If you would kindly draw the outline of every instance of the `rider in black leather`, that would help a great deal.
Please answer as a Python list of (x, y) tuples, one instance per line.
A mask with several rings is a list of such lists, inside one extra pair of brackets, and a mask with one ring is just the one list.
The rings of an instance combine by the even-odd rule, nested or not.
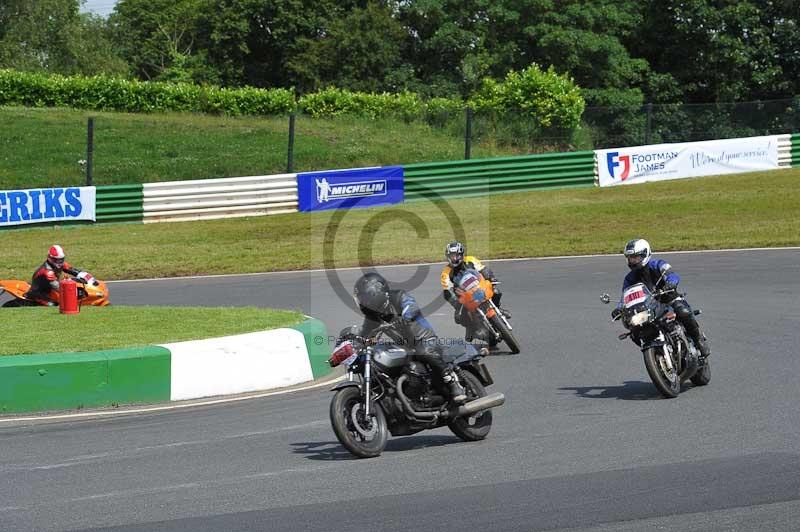
[(465, 393), (454, 371), (446, 366), (441, 356), (441, 345), (431, 325), (424, 317), (415, 299), (404, 290), (391, 290), (386, 280), (378, 273), (367, 273), (357, 280), (354, 289), (354, 298), (365, 319), (362, 325), (360, 335), (366, 336), (383, 323), (392, 323), (394, 331), (400, 336), (400, 340), (407, 346), (413, 346), (415, 352), (414, 358), (428, 365), (432, 369), (432, 374), (449, 393), (453, 402), (461, 402), (467, 399)]

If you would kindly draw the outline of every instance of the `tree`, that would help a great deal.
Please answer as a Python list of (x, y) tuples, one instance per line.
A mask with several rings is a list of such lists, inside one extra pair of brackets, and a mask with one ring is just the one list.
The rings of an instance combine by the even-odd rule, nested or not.
[(324, 33), (314, 37), (301, 37), (298, 41), (299, 52), (287, 60), (287, 66), (294, 75), (297, 87), (302, 92), (319, 89), (327, 85), (332, 85), (350, 90), (367, 92), (398, 91), (408, 88), (408, 77), (413, 68), (403, 63), (402, 48), (405, 32), (401, 25), (395, 20), (387, 6), (371, 0), (364, 8), (358, 7), (329, 22)]
[(105, 23), (101, 18), (92, 15), (79, 13), (79, 0), (3, 0), (0, 4), (0, 67), (29, 71), (41, 71), (63, 74), (84, 74), (88, 75), (100, 73), (123, 74), (127, 72), (127, 66), (114, 52), (107, 34)]
[(198, 22), (203, 9), (209, 7), (209, 0), (119, 0), (109, 20), (120, 54), (129, 64), (138, 78), (149, 80), (188, 81), (217, 81), (216, 73), (209, 71), (204, 53), (197, 50)]
[(781, 20), (773, 10), (772, 20), (759, 6), (773, 3), (747, 0), (732, 2), (724, 0), (648, 0), (644, 21), (629, 44), (634, 53), (647, 57), (654, 71), (671, 74), (682, 88), (682, 100), (695, 103), (738, 101), (778, 94), (788, 90), (790, 85), (782, 72), (779, 49), (774, 39), (777, 32), (786, 38), (785, 43), (798, 44), (797, 38), (789, 36), (795, 28), (787, 19)]

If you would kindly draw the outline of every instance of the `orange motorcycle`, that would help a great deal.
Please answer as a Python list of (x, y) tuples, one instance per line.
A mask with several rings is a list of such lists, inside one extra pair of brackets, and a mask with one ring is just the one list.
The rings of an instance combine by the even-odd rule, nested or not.
[[(29, 306), (47, 306), (59, 303), (59, 294), (55, 291), (51, 292), (52, 303), (47, 301), (29, 297), (30, 284), (20, 280), (0, 280), (0, 294), (7, 294), (14, 298), (2, 304), (3, 308)], [(77, 283), (78, 305), (99, 306), (109, 306), (109, 296), (107, 284), (81, 272), (77, 277), (71, 278)]]
[(492, 300), (494, 293), (493, 283), (474, 270), (466, 269), (454, 280), (454, 289), (464, 310), (472, 314), (472, 323), (482, 324), (490, 337), (486, 339), (494, 346), (503, 340), (508, 346), (512, 354), (520, 353), (520, 346), (513, 334), (511, 325), (507, 318)]

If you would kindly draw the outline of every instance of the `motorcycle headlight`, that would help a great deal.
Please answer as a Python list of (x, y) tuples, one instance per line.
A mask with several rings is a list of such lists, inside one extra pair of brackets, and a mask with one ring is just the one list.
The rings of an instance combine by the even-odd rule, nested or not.
[(649, 311), (645, 310), (637, 313), (631, 317), (629, 321), (632, 326), (639, 326), (649, 321), (650, 315)]

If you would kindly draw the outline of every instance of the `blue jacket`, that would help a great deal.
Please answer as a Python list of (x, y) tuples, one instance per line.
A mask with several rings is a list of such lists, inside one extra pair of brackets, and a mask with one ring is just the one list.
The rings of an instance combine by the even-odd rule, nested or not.
[(652, 292), (662, 288), (665, 282), (677, 286), (680, 281), (680, 277), (676, 272), (672, 271), (671, 265), (664, 260), (651, 258), (647, 265), (642, 268), (635, 270), (631, 270), (625, 277), (622, 288), (623, 291), (633, 284), (642, 283), (646, 285)]

